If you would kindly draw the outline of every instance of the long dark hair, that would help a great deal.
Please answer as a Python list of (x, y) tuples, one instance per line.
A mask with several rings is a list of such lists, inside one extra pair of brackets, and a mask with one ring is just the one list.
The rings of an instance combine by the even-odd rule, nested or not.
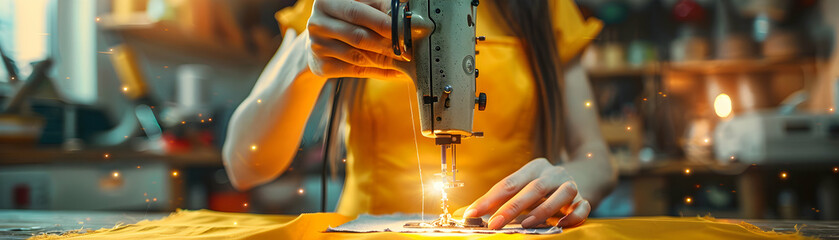
[(555, 43), (558, 36), (554, 36), (554, 29), (551, 19), (550, 4), (548, 0), (494, 0), (494, 4), (504, 19), (506, 24), (521, 41), (529, 60), (531, 70), (536, 81), (540, 97), (541, 116), (539, 120), (542, 144), (541, 154), (552, 162), (560, 162), (561, 151), (565, 146), (563, 132), (562, 115), (564, 107), (561, 95), (564, 85), (561, 61), (559, 55), (559, 50)]

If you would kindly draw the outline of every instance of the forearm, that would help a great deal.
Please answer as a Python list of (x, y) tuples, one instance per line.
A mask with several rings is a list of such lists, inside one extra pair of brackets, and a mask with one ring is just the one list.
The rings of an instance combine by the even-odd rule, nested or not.
[(249, 96), (241, 103), (234, 113), (229, 124), (226, 141), (223, 150), (224, 163), (233, 185), (239, 189), (247, 189), (273, 179), (287, 168), (296, 153), (304, 127), (322, 87), (326, 80), (311, 73), (307, 67), (306, 50), (308, 33), (304, 32), (290, 42), (284, 43), (266, 67)]
[(599, 126), (599, 119), (592, 89), (585, 70), (579, 63), (579, 59), (573, 59), (567, 66), (564, 72), (566, 89), (564, 96), (566, 105), (565, 111), (568, 139), (567, 145), (569, 154), (572, 161), (564, 166), (572, 176), (578, 185), (580, 194), (594, 205), (610, 192), (617, 180), (617, 169), (613, 163), (609, 154), (609, 150), (602, 136)]

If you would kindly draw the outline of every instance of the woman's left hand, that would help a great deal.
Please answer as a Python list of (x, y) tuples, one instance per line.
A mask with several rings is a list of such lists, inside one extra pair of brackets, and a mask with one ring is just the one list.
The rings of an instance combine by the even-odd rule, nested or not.
[(542, 157), (530, 162), (492, 187), (489, 191), (478, 199), (465, 210), (464, 217), (478, 217), (495, 211), (488, 223), (488, 229), (499, 229), (513, 220), (521, 213), (532, 206), (536, 206), (520, 224), (526, 228), (532, 228), (544, 223), (550, 217), (560, 213), (564, 215), (556, 226), (564, 227), (573, 226), (583, 223), (591, 211), (591, 204), (578, 194), (576, 183), (562, 166), (555, 166)]

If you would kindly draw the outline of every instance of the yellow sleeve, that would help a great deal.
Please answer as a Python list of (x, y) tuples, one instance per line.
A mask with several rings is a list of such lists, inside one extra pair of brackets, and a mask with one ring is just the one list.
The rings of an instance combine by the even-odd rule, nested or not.
[(577, 5), (571, 0), (553, 0), (552, 3), (553, 23), (555, 30), (555, 36), (558, 36), (557, 43), (560, 53), (560, 57), (563, 62), (567, 62), (582, 52), (589, 43), (598, 35), (604, 25), (599, 19), (593, 18), (583, 19), (582, 15)]
[(293, 6), (284, 8), (279, 11), (275, 13), (275, 17), (278, 22), (283, 33), (289, 28), (293, 28), (298, 33), (299, 33), (305, 30), (307, 23), (312, 11), (313, 1), (315, 0), (299, 0)]

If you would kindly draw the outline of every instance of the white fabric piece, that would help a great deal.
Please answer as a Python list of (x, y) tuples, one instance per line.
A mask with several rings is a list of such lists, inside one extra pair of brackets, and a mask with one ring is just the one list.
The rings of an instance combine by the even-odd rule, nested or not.
[[(553, 227), (529, 229), (522, 228), (520, 224), (509, 224), (503, 228), (498, 230), (455, 228), (409, 228), (403, 227), (405, 223), (412, 222), (418, 222), (422, 221), (421, 215), (411, 214), (373, 215), (368, 215), (364, 214), (353, 220), (337, 227), (330, 227), (325, 231), (330, 232), (354, 232), (358, 233), (381, 232), (421, 233), (452, 233), (475, 234), (488, 234), (505, 233), (510, 234), (514, 233), (531, 234), (557, 234), (562, 232), (562, 228), (558, 227)], [(429, 222), (433, 217), (425, 219)]]

